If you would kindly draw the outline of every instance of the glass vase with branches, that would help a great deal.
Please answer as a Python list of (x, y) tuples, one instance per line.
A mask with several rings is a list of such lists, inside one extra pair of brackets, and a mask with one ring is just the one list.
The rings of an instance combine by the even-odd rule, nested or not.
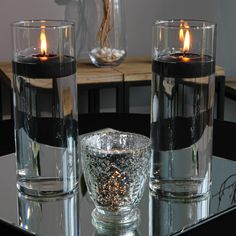
[[(90, 39), (92, 43), (91, 44), (89, 54), (91, 60), (95, 65), (99, 67), (110, 66), (116, 66), (120, 64), (124, 59), (127, 51), (126, 40), (125, 19), (123, 1), (125, 0), (96, 0), (94, 2), (96, 11), (92, 17), (96, 17), (95, 24), (90, 29), (94, 31), (90, 36), (93, 39)], [(90, 25), (93, 24), (91, 20)]]

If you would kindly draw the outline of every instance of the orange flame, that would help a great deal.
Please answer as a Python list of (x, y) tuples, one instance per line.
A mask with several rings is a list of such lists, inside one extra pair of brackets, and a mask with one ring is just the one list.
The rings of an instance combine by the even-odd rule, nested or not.
[(188, 29), (185, 34), (184, 40), (184, 44), (183, 48), (184, 52), (185, 52), (189, 51), (190, 47), (190, 34)]
[(40, 59), (43, 60), (47, 60), (46, 53), (47, 55), (47, 43), (45, 30), (45, 26), (41, 26), (40, 39), (40, 49), (42, 57), (41, 55)]
[(179, 36), (180, 41), (183, 43), (183, 51), (185, 52), (189, 51), (190, 47), (190, 35), (188, 22), (184, 21), (181, 21), (180, 25)]

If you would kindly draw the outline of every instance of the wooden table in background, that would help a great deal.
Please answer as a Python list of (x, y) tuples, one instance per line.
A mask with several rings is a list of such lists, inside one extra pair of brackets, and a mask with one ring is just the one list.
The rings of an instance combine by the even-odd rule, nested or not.
[(225, 88), (225, 96), (231, 99), (236, 100), (236, 77), (226, 77)]
[[(122, 64), (116, 67), (110, 68), (98, 68), (93, 65), (87, 61), (79, 61), (77, 71), (77, 82), (79, 91), (84, 89), (88, 90), (88, 112), (99, 112), (100, 107), (99, 96), (99, 90), (102, 88), (116, 88), (116, 112), (129, 112), (129, 91), (130, 87), (143, 86), (150, 86), (151, 82), (152, 75), (151, 66), (151, 61), (150, 57), (130, 57), (125, 60)], [(223, 104), (222, 99), (224, 99), (224, 70), (222, 67), (216, 66), (216, 71), (217, 85), (219, 93), (218, 100), (218, 108), (217, 110), (218, 116), (222, 116), (224, 107)], [(0, 81), (3, 82), (11, 91), (12, 85), (12, 77), (13, 79), (12, 71), (11, 62), (0, 62)], [(46, 84), (42, 85), (45, 89), (49, 89), (50, 85)]]

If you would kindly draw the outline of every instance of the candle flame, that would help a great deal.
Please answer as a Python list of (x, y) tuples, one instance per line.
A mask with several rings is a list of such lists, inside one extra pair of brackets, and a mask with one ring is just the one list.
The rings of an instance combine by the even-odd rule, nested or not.
[(190, 47), (190, 34), (188, 29), (185, 34), (184, 40), (184, 44), (183, 48), (184, 52), (185, 52), (189, 51)]
[(188, 51), (189, 51), (190, 47), (190, 35), (188, 22), (184, 21), (181, 21), (180, 23), (179, 38), (183, 45), (183, 49), (184, 53)]
[(47, 53), (47, 43), (45, 30), (45, 26), (41, 26), (40, 39), (40, 50), (42, 55), (43, 56), (39, 58), (42, 60), (46, 60), (48, 58), (45, 56)]
[(184, 39), (184, 30), (181, 28), (179, 31), (179, 38), (182, 42)]

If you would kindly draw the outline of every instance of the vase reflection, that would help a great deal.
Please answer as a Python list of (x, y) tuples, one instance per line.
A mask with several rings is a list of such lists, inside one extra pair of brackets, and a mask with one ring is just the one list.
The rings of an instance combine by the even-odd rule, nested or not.
[(78, 194), (74, 193), (63, 197), (53, 198), (44, 198), (40, 199), (31, 197), (27, 197), (19, 192), (18, 195), (18, 225), (22, 228), (31, 232), (35, 233), (40, 236), (40, 235), (61, 236), (59, 235), (68, 236), (75, 236), (79, 235), (79, 214), (78, 216), (79, 208), (79, 200)]
[(210, 196), (208, 195), (201, 198), (183, 199), (178, 199), (162, 198), (157, 196), (150, 193), (149, 196), (149, 222), (151, 222), (149, 230), (149, 236), (161, 236), (170, 235), (181, 230), (186, 227), (190, 226), (197, 222), (206, 218), (209, 216), (210, 208)]

